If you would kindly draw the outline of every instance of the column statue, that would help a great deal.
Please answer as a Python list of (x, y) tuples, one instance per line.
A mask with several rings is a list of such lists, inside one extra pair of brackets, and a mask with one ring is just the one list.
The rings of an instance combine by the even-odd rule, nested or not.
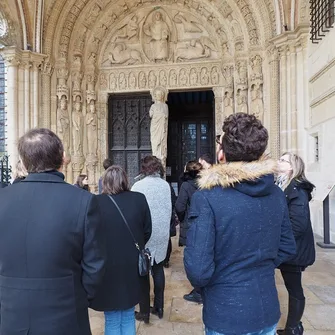
[(87, 134), (88, 142), (88, 154), (96, 155), (97, 151), (97, 127), (98, 123), (96, 111), (95, 106), (95, 101), (91, 100), (88, 111), (86, 115)]
[(63, 142), (64, 150), (67, 155), (69, 155), (70, 137), (70, 123), (68, 111), (67, 98), (64, 94), (59, 101), (57, 113), (58, 127), (58, 131), (61, 136), (62, 142)]
[(165, 103), (167, 96), (167, 91), (162, 87), (158, 87), (153, 90), (152, 96), (154, 103), (151, 107), (149, 111), (149, 115), (151, 119), (150, 134), (151, 138), (152, 154), (161, 160), (164, 168), (166, 164), (167, 152), (167, 146), (168, 124), (168, 119), (169, 113), (167, 104)]
[(262, 94), (262, 90), (261, 86), (257, 87), (254, 84), (251, 89), (251, 114), (253, 114), (262, 122), (264, 122), (264, 108)]
[(74, 154), (77, 155), (81, 155), (82, 153), (83, 130), (83, 120), (81, 97), (77, 96), (75, 101), (74, 104), (74, 110), (72, 114), (73, 134), (73, 146)]

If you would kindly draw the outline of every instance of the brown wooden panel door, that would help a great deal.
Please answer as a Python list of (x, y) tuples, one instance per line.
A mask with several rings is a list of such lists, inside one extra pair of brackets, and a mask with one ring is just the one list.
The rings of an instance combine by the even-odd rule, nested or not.
[(134, 177), (138, 175), (140, 167), (141, 158), (147, 155), (151, 154), (150, 133), (150, 125), (149, 110), (152, 103), (151, 95), (148, 92), (143, 94), (111, 95), (108, 102), (109, 110), (108, 132), (109, 156), (113, 161), (113, 163), (122, 166), (126, 171), (129, 177), (130, 183), (134, 184)]

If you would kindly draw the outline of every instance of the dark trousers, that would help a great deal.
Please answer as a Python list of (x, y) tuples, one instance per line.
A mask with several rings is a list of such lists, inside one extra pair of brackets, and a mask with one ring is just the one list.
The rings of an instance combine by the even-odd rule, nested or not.
[(290, 268), (282, 268), (281, 273), (287, 290), (289, 294), (289, 299), (288, 314), (285, 329), (294, 329), (300, 332), (296, 334), (302, 334), (303, 328), (301, 323), (301, 319), (303, 315), (305, 306), (305, 298), (302, 285), (302, 272), (303, 268), (297, 266), (293, 266)]
[[(158, 309), (159, 308), (164, 309), (164, 297), (165, 281), (165, 277), (163, 265), (163, 261), (158, 264), (155, 261), (152, 267), (152, 274), (154, 285), (154, 307)], [(141, 296), (140, 307), (140, 312), (146, 314), (150, 313), (150, 282), (148, 275), (142, 290)]]
[(281, 270), (281, 272), (285, 285), (286, 288), (289, 294), (289, 296), (293, 297), (298, 300), (302, 300), (305, 299), (305, 298), (302, 285), (302, 273), (299, 267), (298, 268), (297, 266), (296, 271), (291, 271), (294, 269), (286, 270)]
[(172, 244), (171, 239), (170, 237), (168, 244), (167, 252), (166, 257), (163, 263), (165, 264), (169, 262), (170, 261), (170, 257), (172, 252)]

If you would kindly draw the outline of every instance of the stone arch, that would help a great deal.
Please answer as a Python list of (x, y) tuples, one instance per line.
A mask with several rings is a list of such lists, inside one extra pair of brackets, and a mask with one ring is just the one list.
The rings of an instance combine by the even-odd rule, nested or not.
[(19, 10), (17, 6), (17, 2), (13, 1), (9, 2), (5, 0), (0, 0), (0, 22), (3, 28), (2, 27), (3, 35), (0, 31), (0, 43), (4, 46), (16, 46), (25, 50), (26, 46), (27, 36), (23, 34), (25, 30), (25, 26), (22, 25), (21, 15)]

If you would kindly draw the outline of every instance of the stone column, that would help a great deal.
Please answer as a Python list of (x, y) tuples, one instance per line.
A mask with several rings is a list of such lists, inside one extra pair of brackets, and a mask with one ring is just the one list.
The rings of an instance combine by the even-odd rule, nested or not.
[(291, 70), (291, 96), (290, 94), (291, 100), (291, 125), (290, 129), (291, 139), (290, 151), (295, 152), (297, 151), (297, 79), (296, 81), (297, 75), (297, 67), (296, 50), (295, 45), (291, 44), (289, 48), (290, 48)]
[(7, 49), (2, 53), (7, 69), (7, 104), (6, 108), (7, 124), (7, 152), (9, 156), (9, 162), (12, 168), (15, 167), (18, 160), (17, 142), (18, 140), (18, 67), (20, 63), (21, 58), (21, 54), (15, 49)]
[(292, 97), (291, 94), (291, 61), (289, 45), (286, 45), (286, 117), (287, 133), (286, 137), (287, 141), (287, 150), (291, 150), (291, 135), (290, 131), (291, 127), (291, 111), (292, 107), (291, 102)]
[(287, 136), (288, 132), (287, 117), (287, 101), (288, 97), (286, 89), (287, 83), (287, 70), (286, 66), (287, 62), (286, 63), (287, 45), (281, 47), (280, 52), (280, 99), (281, 97), (280, 109), (280, 153), (286, 152), (288, 149)]
[(225, 114), (224, 113), (223, 106), (224, 106), (223, 102), (224, 96), (224, 87), (214, 87), (213, 90), (215, 101), (215, 134), (217, 135), (222, 134), (222, 127), (224, 119)]
[(103, 171), (102, 167), (102, 163), (105, 158), (108, 158), (108, 94), (105, 92), (101, 92), (98, 97), (97, 111), (98, 117), (98, 158), (97, 175), (101, 175)]
[(18, 93), (17, 97), (18, 101), (18, 137), (21, 137), (25, 132), (25, 119), (26, 115), (25, 108), (25, 95), (30, 93), (29, 92), (29, 88), (28, 87), (28, 92), (25, 91), (26, 87), (25, 86), (25, 68), (27, 64), (27, 62), (21, 58), (21, 61), (18, 68), (18, 74), (17, 78), (18, 84)]
[(270, 149), (272, 158), (276, 159), (279, 158), (280, 152), (280, 104), (279, 69), (279, 59), (278, 50), (275, 45), (271, 44), (267, 50), (269, 64), (270, 80), (270, 118), (271, 122), (270, 129)]
[(39, 101), (39, 83), (38, 72), (38, 68), (40, 64), (37, 62), (33, 62), (32, 71), (33, 85), (32, 90), (33, 88), (33, 100), (32, 127), (38, 127), (38, 121)]
[(41, 69), (42, 75), (41, 73), (42, 95), (42, 116), (40, 120), (41, 125), (46, 128), (51, 128), (51, 78), (53, 71), (53, 67), (49, 61), (50, 60), (45, 60), (43, 64), (42, 65)]
[(24, 87), (25, 94), (24, 111), (24, 132), (27, 132), (30, 128), (30, 80), (30, 71), (31, 65), (30, 61), (25, 64)]

